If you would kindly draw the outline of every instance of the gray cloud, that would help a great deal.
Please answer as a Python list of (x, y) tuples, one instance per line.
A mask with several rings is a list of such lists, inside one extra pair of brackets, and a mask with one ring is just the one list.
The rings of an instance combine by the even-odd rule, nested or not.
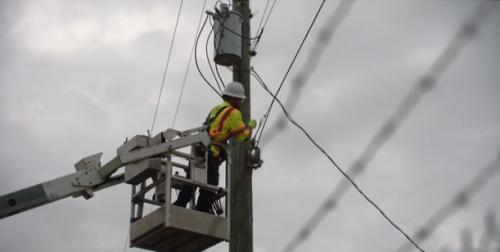
[[(104, 151), (103, 161), (109, 160), (126, 137), (145, 132), (151, 123), (178, 2), (82, 2), (48, 1), (43, 4), (18, 1), (1, 1), (0, 6), (0, 127), (3, 148), (0, 153), (0, 193), (6, 193), (72, 172), (72, 165), (83, 156)], [(475, 4), (470, 1), (359, 1), (325, 52), (318, 68), (302, 92), (294, 115), (344, 167), (349, 166), (381, 123), (390, 115), (414, 81), (424, 73)], [(382, 150), (358, 182), (383, 208), (410, 232), (416, 230), (420, 224), (468, 181), (499, 149), (500, 138), (499, 99), (499, 34), (500, 15), (493, 15), (477, 38), (466, 49), (391, 141)], [(254, 174), (254, 226), (255, 252), (279, 251), (295, 233), (341, 178), (323, 157), (294, 128), (288, 128), (262, 149), (266, 165)], [(93, 200), (68, 199), (2, 220), (0, 224), (0, 251), (124, 251), (129, 214), (129, 186), (121, 185), (98, 193)], [(318, 231), (297, 251), (392, 251), (404, 241), (357, 194), (348, 193), (336, 212), (320, 224)], [(319, 2), (315, 1), (278, 1), (260, 45), (253, 64), (272, 89), (276, 88)], [(183, 14), (156, 128), (163, 129), (170, 126), (202, 2), (187, 1)], [(469, 225), (475, 233), (480, 232), (485, 209), (492, 208), (500, 214), (496, 201), (500, 178), (494, 178), (469, 205), (447, 221), (423, 247), (435, 252), (443, 246), (458, 247), (461, 229)], [(192, 67), (176, 127), (185, 128), (197, 126), (217, 100)], [(260, 116), (271, 99), (253, 83), (253, 118)], [(318, 25), (323, 23), (336, 4), (328, 2)], [(263, 10), (266, 1), (254, 1), (253, 10)], [(226, 251), (228, 244), (222, 243), (209, 251)], [(286, 97), (292, 88), (286, 83), (282, 97)], [(304, 63), (305, 54), (298, 59), (297, 67)], [(51, 16), (46, 21), (37, 23), (41, 16)], [(230, 79), (230, 73), (223, 69), (225, 78)], [(273, 111), (271, 119), (277, 118), (279, 112)]]

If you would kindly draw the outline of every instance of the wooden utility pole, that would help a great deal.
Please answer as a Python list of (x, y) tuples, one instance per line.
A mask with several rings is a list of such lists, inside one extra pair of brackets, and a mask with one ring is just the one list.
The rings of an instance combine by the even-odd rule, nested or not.
[[(246, 168), (245, 162), (247, 153), (250, 147), (250, 141), (245, 141), (235, 145), (232, 152), (231, 190), (230, 227), (230, 242), (229, 247), (230, 252), (253, 252), (253, 216), (252, 193), (252, 170)], [(242, 83), (245, 89), (245, 94), (247, 98), (242, 105), (240, 109), (242, 113), (243, 119), (246, 123), (250, 120), (250, 60), (250, 21), (250, 15), (249, 0), (232, 0), (233, 10), (237, 11), (242, 15), (243, 19), (241, 32), (242, 34), (241, 65), (234, 65), (233, 80)]]

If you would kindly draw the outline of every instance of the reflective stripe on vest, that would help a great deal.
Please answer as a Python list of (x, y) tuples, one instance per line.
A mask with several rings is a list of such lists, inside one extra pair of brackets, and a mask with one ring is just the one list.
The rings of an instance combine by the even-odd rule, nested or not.
[[(218, 123), (217, 127), (213, 128), (215, 129), (211, 129), (212, 127), (212, 125), (210, 125), (210, 129), (209, 134), (212, 139), (213, 140), (217, 140), (214, 138), (217, 138), (223, 131), (224, 127), (226, 124), (226, 123), (234, 109), (233, 107), (228, 107), (222, 112), (222, 116)], [(221, 141), (224, 142), (230, 137), (228, 137), (224, 139)], [(218, 117), (217, 119), (216, 117), (213, 123), (217, 121)]]

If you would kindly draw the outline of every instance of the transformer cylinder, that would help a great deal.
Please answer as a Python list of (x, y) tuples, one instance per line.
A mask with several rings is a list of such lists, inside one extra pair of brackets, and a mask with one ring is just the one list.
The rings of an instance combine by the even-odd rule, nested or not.
[(214, 16), (214, 43), (215, 55), (214, 59), (215, 63), (221, 65), (226, 66), (230, 66), (240, 64), (241, 60), (241, 33), (242, 19), (238, 12), (231, 11), (230, 12), (226, 12), (220, 15)]

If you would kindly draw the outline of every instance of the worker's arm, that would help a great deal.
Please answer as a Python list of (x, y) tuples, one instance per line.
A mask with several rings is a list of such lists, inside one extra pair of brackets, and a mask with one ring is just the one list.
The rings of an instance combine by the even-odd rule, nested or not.
[(234, 137), (235, 141), (238, 142), (242, 141), (246, 139), (250, 136), (251, 136), (252, 129), (255, 128), (256, 124), (255, 120), (251, 120), (247, 126), (243, 121), (242, 116), (240, 111), (235, 109), (232, 113), (229, 122), (229, 130), (232, 137)]

